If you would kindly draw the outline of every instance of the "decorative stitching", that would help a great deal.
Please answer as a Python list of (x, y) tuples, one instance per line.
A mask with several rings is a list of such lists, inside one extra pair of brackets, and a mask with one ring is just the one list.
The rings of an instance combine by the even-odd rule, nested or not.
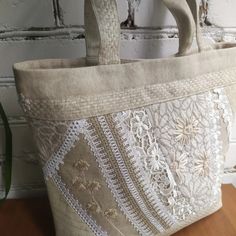
[[(172, 140), (169, 141), (169, 149), (173, 146), (176, 150), (174, 160), (183, 163), (183, 167), (178, 166), (172, 162), (167, 162), (173, 172), (179, 170), (177, 177), (178, 183), (174, 184), (173, 195), (168, 197), (167, 203), (177, 205), (173, 206), (173, 213), (181, 225), (181, 221), (185, 221), (193, 214), (198, 214), (198, 210), (194, 209), (188, 199), (192, 194), (196, 194), (203, 185), (200, 185), (193, 190), (191, 186), (186, 185), (187, 192), (180, 186), (186, 184), (180, 176), (181, 174), (185, 175), (183, 171), (189, 168), (201, 175), (203, 170), (199, 171), (199, 163), (195, 166), (191, 167), (189, 161), (187, 162), (183, 159), (195, 161), (201, 159), (201, 154), (196, 150), (210, 148), (210, 154), (209, 158), (213, 156), (217, 158), (217, 163), (222, 163), (223, 158), (220, 154), (223, 144), (219, 142), (220, 132), (220, 126), (219, 124), (220, 118), (216, 111), (215, 102), (215, 98), (209, 93), (206, 94), (198, 95), (188, 98), (168, 102), (164, 105), (164, 103), (142, 108), (133, 111), (131, 110), (113, 115), (117, 125), (116, 127), (120, 132), (123, 138), (124, 145), (126, 148), (139, 180), (149, 191), (153, 188), (147, 180), (157, 171), (158, 172), (162, 167), (169, 169), (165, 164), (164, 159), (168, 160), (172, 155), (170, 150), (165, 151), (165, 159), (161, 158), (162, 154), (158, 146), (152, 151), (148, 151), (152, 145), (150, 144), (154, 141), (163, 149), (162, 141), (159, 138), (160, 133), (150, 128), (150, 124), (164, 129), (163, 132), (172, 133), (165, 138), (171, 137)], [(212, 178), (208, 172), (209, 181), (214, 181), (215, 189), (212, 193), (215, 196), (212, 200), (210, 196), (204, 200), (211, 199), (210, 205), (214, 205), (218, 199), (221, 182), (219, 178), (221, 175), (222, 166), (217, 165), (213, 167), (218, 178)], [(202, 119), (198, 121), (194, 119), (191, 112), (208, 116), (207, 120)], [(171, 118), (165, 117), (165, 109), (169, 109)], [(176, 156), (178, 152), (183, 153), (184, 149), (189, 154)], [(151, 166), (149, 167), (146, 160), (152, 158)], [(200, 167), (208, 168), (209, 172), (209, 166), (204, 166), (207, 164), (202, 162)], [(207, 147), (199, 146), (201, 142), (206, 142)], [(145, 168), (150, 170), (150, 177), (144, 171)], [(216, 163), (215, 159), (211, 159), (211, 168), (213, 163)], [(156, 195), (154, 190), (154, 194), (146, 194), (152, 197)], [(206, 185), (208, 184), (208, 179), (203, 180)], [(127, 122), (130, 122), (130, 130), (128, 129)], [(158, 192), (159, 198), (164, 193)], [(184, 115), (180, 112), (178, 110), (184, 110)], [(187, 183), (191, 185), (191, 181), (187, 179)], [(191, 149), (193, 157), (189, 156)], [(149, 146), (144, 150), (145, 144)], [(186, 215), (182, 214), (186, 209)], [(172, 110), (177, 108), (176, 113)], [(183, 116), (180, 121), (179, 115)], [(133, 124), (135, 118), (137, 123)], [(157, 188), (162, 184), (158, 183)], [(174, 131), (178, 127), (178, 132)], [(188, 122), (188, 116), (191, 118)], [(194, 141), (196, 135), (197, 140)], [(197, 141), (201, 137), (201, 141)], [(194, 150), (198, 152), (194, 154)], [(138, 148), (135, 150), (135, 145)], [(149, 117), (149, 119), (142, 117)], [(189, 111), (185, 109), (190, 109)], [(201, 176), (206, 177), (206, 175)], [(183, 217), (182, 219), (178, 217)], [(133, 117), (138, 116), (137, 118)]]
[(141, 185), (147, 197), (152, 204), (154, 209), (163, 219), (170, 226), (177, 223), (176, 219), (173, 216), (168, 210), (162, 203), (159, 198), (158, 199), (157, 193), (149, 183), (145, 180), (144, 176), (146, 176), (145, 172), (142, 171), (141, 162), (136, 160), (140, 158), (140, 152), (134, 148), (135, 144), (134, 139), (131, 134), (127, 131), (127, 129), (122, 121), (124, 121), (127, 117), (127, 113), (123, 112), (112, 116), (116, 124), (116, 128), (120, 134), (122, 138), (125, 149), (127, 150), (129, 162), (133, 164), (131, 164), (133, 170), (136, 174), (136, 177)]
[(102, 143), (97, 134), (95, 128), (91, 129), (84, 130), (85, 139), (86, 139), (94, 155), (102, 173), (106, 181), (106, 182), (112, 193), (121, 210), (133, 226), (141, 235), (145, 235), (149, 236), (153, 235), (153, 234), (149, 227), (143, 221), (134, 210), (130, 204), (131, 199), (128, 198), (128, 197), (122, 189), (121, 184), (120, 182), (115, 179), (116, 175), (115, 170), (111, 169), (111, 165), (109, 162), (109, 157), (105, 154), (104, 149), (106, 147), (101, 147), (101, 143)]
[(153, 225), (159, 233), (164, 231), (164, 229), (162, 226), (147, 208), (143, 200), (138, 191), (136, 186), (132, 180), (126, 165), (123, 159), (119, 149), (112, 133), (107, 122), (105, 116), (101, 116), (97, 118), (101, 126), (109, 144), (111, 148), (120, 170), (130, 192), (137, 203), (140, 207), (143, 213)]
[(60, 147), (51, 157), (46, 163), (43, 167), (43, 170), (45, 178), (47, 179), (57, 172), (58, 169), (59, 171), (59, 165), (64, 163), (63, 161), (65, 157), (69, 152), (75, 145), (75, 141), (76, 143), (79, 139), (79, 135), (83, 132), (83, 129), (85, 129), (86, 124), (85, 120), (80, 120), (76, 121), (73, 121), (69, 126), (67, 132), (66, 132), (64, 141)]
[[(119, 207), (136, 230), (142, 235), (164, 235), (177, 230), (208, 214), (210, 208), (216, 209), (220, 205), (221, 189), (221, 177), (223, 173), (223, 143), (221, 139), (222, 120), (229, 131), (231, 125), (232, 111), (224, 89), (218, 89), (214, 91), (144, 107), (134, 110), (130, 110), (96, 118), (85, 119), (73, 121), (69, 124), (63, 143), (59, 149), (53, 154), (44, 167), (45, 178), (51, 177), (69, 204), (96, 235), (107, 235), (86, 212), (70, 192), (62, 181), (59, 173), (60, 167), (67, 153), (75, 146), (75, 142), (79, 140), (79, 135), (83, 134), (95, 157), (101, 171)], [(137, 188), (138, 183), (143, 186), (143, 190), (153, 208), (162, 218), (163, 222), (159, 222), (146, 207), (144, 200)], [(131, 165), (127, 166), (127, 162), (123, 160), (121, 146), (127, 151), (127, 156)], [(139, 206), (143, 215), (138, 214), (135, 207), (131, 206), (130, 202)], [(130, 173), (135, 173), (138, 182), (133, 182)], [(125, 192), (121, 185), (122, 180), (128, 188)], [(77, 164), (85, 169), (89, 167), (81, 162)], [(169, 224), (170, 228), (162, 227), (164, 221)], [(87, 208), (96, 210), (92, 202)], [(113, 209), (109, 209), (106, 214), (113, 215)], [(119, 134), (123, 141), (123, 145), (120, 144), (119, 137), (115, 134)], [(175, 148), (174, 154), (169, 147)], [(117, 179), (118, 170), (121, 177)], [(155, 177), (159, 172), (159, 178)], [(132, 172), (129, 167), (133, 166)], [(34, 118), (32, 122), (34, 126)]]
[(217, 72), (213, 72), (184, 80), (178, 80), (167, 83), (160, 83), (143, 87), (141, 87), (110, 92), (95, 96), (85, 96), (69, 97), (66, 99), (35, 99), (27, 98), (20, 94), (20, 103), (27, 116), (37, 119), (48, 120), (72, 120), (76, 119), (102, 115), (136, 108), (182, 98), (206, 92), (210, 90), (232, 85), (236, 83), (235, 76), (236, 72), (236, 68), (231, 68)]
[(97, 225), (97, 224), (87, 213), (82, 207), (80, 203), (74, 197), (70, 192), (63, 181), (62, 180), (58, 173), (57, 172), (53, 174), (52, 179), (64, 197), (66, 201), (75, 212), (80, 216), (84, 223), (86, 223), (92, 231), (96, 236), (108, 236), (107, 232), (103, 231), (101, 227)]

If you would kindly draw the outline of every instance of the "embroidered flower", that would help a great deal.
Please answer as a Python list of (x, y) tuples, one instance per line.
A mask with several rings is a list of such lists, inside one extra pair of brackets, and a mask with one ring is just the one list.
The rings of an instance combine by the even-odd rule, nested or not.
[(144, 111), (135, 111), (133, 114), (133, 119), (132, 117), (130, 122), (131, 124), (131, 129), (137, 136), (137, 137), (141, 139), (142, 138), (146, 135), (148, 131), (151, 127), (151, 125), (147, 115), (146, 115)]
[(207, 108), (207, 100), (205, 94), (200, 94), (198, 95), (194, 95), (190, 97), (192, 98), (183, 99), (182, 104), (182, 109), (186, 111), (194, 111), (194, 112), (199, 114), (203, 114)]
[(104, 213), (104, 215), (108, 218), (112, 218), (113, 219), (117, 218), (118, 214), (116, 209), (110, 208), (112, 209), (107, 209)]
[(175, 203), (172, 208), (173, 212), (173, 215), (179, 220), (184, 220), (190, 215), (194, 213), (193, 210), (193, 208), (189, 203), (184, 197), (179, 198), (181, 199), (177, 199)]
[(188, 144), (193, 137), (199, 132), (199, 121), (193, 116), (189, 118), (185, 117), (178, 117), (175, 121), (175, 129), (173, 133), (177, 142), (179, 142), (183, 145)]
[(195, 173), (200, 176), (204, 176), (205, 177), (209, 175), (210, 171), (210, 169), (209, 156), (207, 152), (204, 152), (199, 155), (198, 156), (195, 160), (194, 163), (194, 167), (193, 169), (194, 173)]
[(203, 183), (197, 178), (195, 178), (190, 181), (184, 186), (181, 186), (181, 190), (184, 195), (188, 200), (190, 204), (194, 207), (195, 210), (198, 210), (203, 207), (208, 206), (207, 201), (209, 201), (209, 199), (211, 199), (208, 194), (209, 193), (209, 189), (207, 186), (207, 182)]
[(175, 152), (170, 156), (172, 157), (171, 159), (170, 168), (173, 173), (176, 174), (181, 184), (183, 182), (184, 176), (184, 172), (185, 174), (187, 170), (188, 158), (187, 153), (184, 153), (180, 154), (176, 152)]
[(87, 185), (87, 189), (91, 192), (93, 192), (98, 191), (101, 187), (100, 183), (96, 181), (89, 181)]
[(166, 166), (165, 160), (161, 158), (161, 154), (160, 153), (158, 144), (155, 142), (151, 144), (147, 150), (147, 156), (144, 161), (146, 169), (150, 170), (150, 171), (152, 174), (158, 171), (162, 168), (165, 168)]
[(83, 160), (78, 160), (80, 161), (76, 161), (74, 164), (74, 168), (75, 166), (79, 171), (84, 172), (82, 171), (87, 171), (89, 167), (90, 166), (88, 162)]
[[(219, 139), (219, 129), (218, 122), (220, 118), (219, 113), (220, 109), (210, 91), (199, 95), (190, 96), (141, 108), (137, 111), (131, 110), (129, 116), (125, 116), (123, 122), (117, 122), (117, 128), (121, 129), (122, 139), (133, 157), (134, 166), (137, 170), (138, 176), (148, 189), (155, 190), (151, 193), (158, 198), (165, 206), (172, 210), (175, 219), (183, 220), (188, 219), (188, 215), (194, 215), (204, 209), (210, 207), (219, 196), (219, 185), (215, 183), (220, 181), (212, 177), (215, 170), (215, 176), (219, 174), (220, 166), (212, 164), (220, 160), (220, 155), (217, 155), (222, 148), (218, 143)], [(209, 153), (215, 155), (215, 160), (209, 158)], [(217, 142), (212, 147), (212, 140)], [(203, 176), (208, 178), (199, 178)]]
[(86, 190), (86, 184), (81, 178), (77, 176), (78, 177), (75, 177), (72, 181), (72, 185), (76, 185), (76, 188), (77, 186), (79, 190)]
[(97, 202), (93, 201), (92, 201), (88, 203), (86, 207), (86, 208), (89, 212), (96, 213), (100, 213), (101, 211), (101, 209)]

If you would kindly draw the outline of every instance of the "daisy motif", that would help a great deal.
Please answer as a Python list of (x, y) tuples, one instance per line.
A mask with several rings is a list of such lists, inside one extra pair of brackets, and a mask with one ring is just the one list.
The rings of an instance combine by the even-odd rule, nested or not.
[(147, 150), (147, 157), (145, 159), (145, 165), (146, 169), (148, 169), (152, 174), (158, 171), (163, 168), (166, 168), (166, 164), (165, 161), (162, 157), (160, 152), (158, 144), (155, 142), (151, 144)]
[(178, 117), (175, 121), (175, 129), (173, 132), (174, 135), (177, 142), (179, 142), (183, 145), (188, 144), (193, 137), (197, 134), (199, 133), (199, 121), (193, 116), (188, 118), (186, 117)]
[(210, 171), (210, 167), (209, 156), (207, 152), (202, 152), (204, 153), (199, 154), (197, 158), (194, 162), (194, 166), (193, 170), (195, 174), (196, 173), (198, 176), (202, 176), (205, 177), (209, 175)]

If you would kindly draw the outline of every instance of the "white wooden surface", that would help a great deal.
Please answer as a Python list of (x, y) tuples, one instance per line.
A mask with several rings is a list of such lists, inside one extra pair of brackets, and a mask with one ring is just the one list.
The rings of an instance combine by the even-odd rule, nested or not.
[[(32, 0), (0, 0), (0, 100), (3, 104), (8, 115), (13, 133), (14, 148), (13, 153), (14, 158), (13, 163), (13, 185), (10, 197), (19, 197), (33, 195), (38, 195), (44, 193), (45, 188), (41, 171), (37, 161), (37, 154), (33, 143), (30, 131), (22, 115), (22, 112), (17, 102), (17, 99), (12, 71), (12, 63), (29, 59), (67, 57), (71, 58), (84, 56), (85, 54), (83, 23), (83, 0), (44, 0), (40, 1)], [(135, 29), (123, 27), (121, 36), (122, 40), (121, 47), (121, 54), (123, 58), (150, 58), (165, 57), (175, 53), (178, 47), (178, 43), (176, 25), (174, 19), (165, 7), (160, 0), (141, 0), (140, 4), (135, 10), (135, 15), (134, 22), (137, 27)], [(236, 0), (203, 0), (202, 2), (209, 5), (202, 16), (202, 21), (206, 23), (204, 26), (205, 37), (212, 41), (218, 41), (227, 40), (232, 41), (236, 39)], [(236, 123), (232, 133), (230, 147), (226, 161), (226, 174), (224, 180), (226, 182), (236, 182), (233, 166), (236, 165)], [(121, 22), (126, 22), (128, 11), (128, 5), (127, 0), (117, 0)], [(3, 140), (3, 128), (0, 121), (0, 162), (4, 159)], [(2, 187), (0, 179), (0, 192)]]

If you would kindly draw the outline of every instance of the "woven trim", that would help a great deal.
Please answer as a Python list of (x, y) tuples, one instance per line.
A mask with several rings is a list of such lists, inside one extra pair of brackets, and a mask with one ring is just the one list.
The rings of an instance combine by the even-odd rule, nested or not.
[(107, 122), (105, 117), (103, 116), (102, 116), (98, 118), (99, 123), (102, 128), (108, 142), (112, 150), (114, 156), (119, 167), (121, 173), (125, 181), (130, 192), (135, 200), (138, 204), (143, 213), (156, 229), (158, 233), (164, 231), (163, 227), (160, 223), (157, 218), (153, 217), (153, 215), (149, 210), (143, 200), (137, 188), (136, 182), (135, 184), (132, 179), (128, 169), (126, 166), (125, 162), (122, 157), (121, 151), (120, 151), (115, 139)]
[(56, 173), (52, 176), (52, 179), (53, 181), (64, 197), (66, 201), (75, 212), (80, 216), (84, 223), (88, 225), (92, 232), (97, 236), (108, 236), (107, 232), (103, 231), (101, 227), (97, 225), (96, 221), (93, 220), (82, 207), (80, 203), (74, 198), (73, 194), (71, 194), (66, 186), (66, 185), (62, 180), (60, 176)]
[(65, 100), (32, 100), (21, 95), (21, 103), (24, 110), (28, 117), (45, 120), (68, 120), (79, 119), (94, 116), (102, 115), (125, 110), (132, 109), (144, 106), (184, 97), (201, 93), (214, 89), (232, 85), (236, 83), (235, 76), (236, 78), (236, 67), (218, 72), (209, 73), (197, 77), (193, 79), (173, 81), (174, 82), (160, 84), (150, 85), (144, 87), (129, 89), (122, 91), (103, 94), (98, 96), (69, 98)]
[[(154, 217), (160, 221), (160, 223), (164, 229), (170, 228), (176, 221), (165, 206), (157, 199), (153, 196), (156, 196), (156, 193), (148, 190), (151, 188), (147, 188), (147, 185), (144, 180), (138, 181), (142, 174), (135, 166), (135, 158), (137, 158), (137, 154), (133, 148), (133, 144), (129, 145), (130, 136), (129, 138), (128, 134), (123, 140), (122, 132), (122, 128), (118, 122), (116, 123), (112, 116), (113, 115), (107, 115), (105, 120), (107, 127), (107, 134), (110, 141), (114, 143), (114, 145), (117, 149), (117, 151), (121, 154), (118, 159), (120, 160), (120, 164), (124, 171), (128, 173), (140, 193), (140, 195), (143, 199), (147, 207)], [(127, 180), (127, 174), (123, 177)]]
[(115, 0), (90, 0), (85, 2), (85, 26), (87, 53), (87, 61), (91, 64), (111, 64), (120, 63), (119, 53), (120, 45), (120, 28), (117, 9), (116, 2)]
[(116, 113), (116, 115), (113, 119), (117, 130), (124, 143), (124, 146), (129, 157), (125, 159), (129, 162), (129, 167), (130, 171), (137, 172), (136, 177), (141, 185), (148, 199), (152, 204), (153, 209), (163, 218), (165, 222), (171, 226), (174, 224), (178, 224), (178, 222), (177, 221), (169, 211), (162, 203), (158, 198), (157, 194), (146, 180), (142, 172), (140, 172), (140, 168), (138, 168), (139, 162), (136, 161), (137, 155), (136, 151), (133, 147), (134, 143), (131, 140), (128, 134), (124, 125), (124, 123), (120, 122), (120, 118), (119, 120)]
[[(138, 215), (139, 210), (137, 210), (138, 206), (135, 202), (132, 202), (133, 197), (129, 197), (130, 191), (122, 187), (123, 183), (123, 180), (118, 178), (119, 173), (117, 173), (119, 169), (111, 169), (112, 165), (111, 163), (112, 159), (105, 153), (103, 148), (101, 148), (101, 138), (96, 134), (102, 134), (96, 130), (96, 122), (99, 126), (98, 120), (97, 122), (96, 119), (91, 119), (90, 121), (92, 125), (93, 129), (89, 129), (85, 130), (84, 135), (94, 155), (107, 184), (113, 195), (120, 209), (124, 214), (132, 225), (139, 233), (141, 235), (145, 235), (149, 236), (153, 235), (152, 229), (149, 226), (145, 220), (141, 218), (139, 214)], [(106, 151), (109, 152), (110, 146), (105, 144), (107, 147)]]

